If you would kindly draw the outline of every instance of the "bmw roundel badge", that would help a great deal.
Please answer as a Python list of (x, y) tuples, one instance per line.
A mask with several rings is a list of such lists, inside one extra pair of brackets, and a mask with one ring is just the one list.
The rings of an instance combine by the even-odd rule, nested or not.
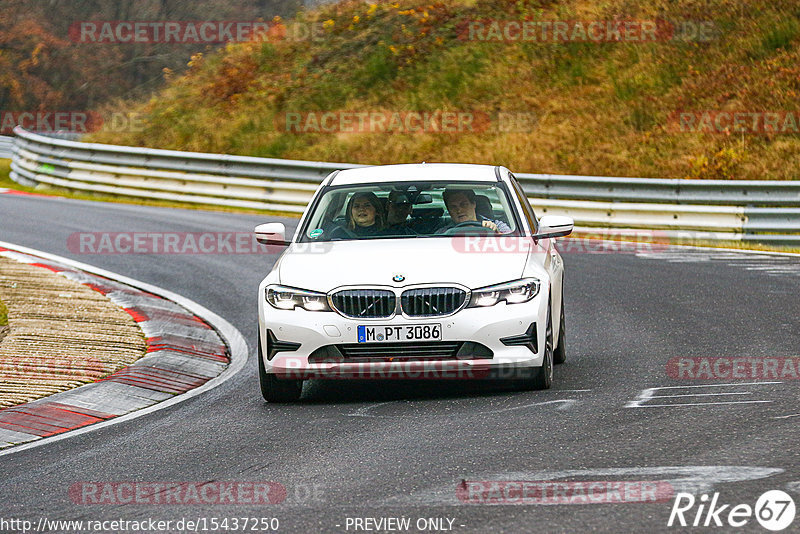
[(393, 276), (392, 280), (396, 282), (402, 282), (405, 280), (405, 276), (398, 274), (394, 276)]

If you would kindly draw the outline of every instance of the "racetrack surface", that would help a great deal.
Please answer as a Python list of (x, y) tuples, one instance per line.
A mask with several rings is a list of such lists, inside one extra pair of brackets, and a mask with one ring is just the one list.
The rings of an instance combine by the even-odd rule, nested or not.
[[(673, 500), (643, 503), (520, 505), (465, 504), (456, 497), (460, 481), (652, 481), (667, 480), (675, 491), (720, 492), (719, 504), (753, 504), (764, 491), (780, 489), (800, 499), (800, 382), (796, 378), (695, 380), (670, 377), (667, 362), (676, 357), (797, 357), (800, 344), (797, 296), (800, 289), (800, 258), (719, 251), (670, 249), (649, 254), (565, 254), (568, 363), (556, 367), (554, 389), (543, 392), (520, 392), (501, 384), (458, 381), (376, 382), (317, 381), (307, 384), (302, 401), (294, 405), (266, 405), (259, 394), (255, 358), (257, 285), (278, 256), (274, 255), (82, 255), (69, 251), (66, 238), (74, 232), (247, 232), (270, 217), (87, 202), (53, 198), (0, 195), (0, 239), (78, 260), (174, 291), (214, 311), (238, 328), (250, 344), (250, 357), (244, 370), (220, 387), (172, 407), (121, 424), (0, 458), (0, 518), (66, 520), (278, 517), (281, 532), (355, 532), (351, 518), (408, 517), (413, 528), (419, 518), (451, 518), (453, 532), (606, 532), (687, 530), (667, 526)], [(69, 488), (83, 481), (102, 482), (274, 481), (286, 486), (287, 499), (280, 505), (76, 504)], [(764, 531), (752, 517), (743, 532)], [(687, 521), (694, 521), (696, 507), (686, 514)], [(293, 230), (297, 220), (283, 220)]]

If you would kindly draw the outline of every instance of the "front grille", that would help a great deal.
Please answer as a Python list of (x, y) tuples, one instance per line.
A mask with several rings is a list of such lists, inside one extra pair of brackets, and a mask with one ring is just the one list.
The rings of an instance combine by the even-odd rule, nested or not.
[(462, 342), (422, 342), (413, 344), (399, 343), (379, 343), (345, 344), (338, 347), (346, 362), (359, 362), (382, 361), (408, 361), (431, 360), (445, 360), (456, 359), (456, 355), (463, 344)]
[(466, 292), (462, 289), (451, 287), (432, 287), (430, 288), (421, 288), (406, 290), (401, 295), (401, 303), (403, 311), (408, 317), (426, 317), (448, 315), (455, 312), (464, 304), (466, 297)]
[(393, 316), (396, 306), (396, 298), (393, 292), (387, 290), (371, 289), (354, 289), (352, 290), (343, 290), (333, 294), (331, 298), (334, 308), (343, 315), (353, 318), (383, 318)]
[(402, 342), (378, 343), (362, 343), (335, 345), (328, 345), (320, 347), (311, 353), (308, 358), (308, 363), (368, 363), (398, 361), (472, 360), (493, 359), (493, 353), (487, 346), (474, 342), (452, 341), (450, 342), (424, 342), (406, 343)]

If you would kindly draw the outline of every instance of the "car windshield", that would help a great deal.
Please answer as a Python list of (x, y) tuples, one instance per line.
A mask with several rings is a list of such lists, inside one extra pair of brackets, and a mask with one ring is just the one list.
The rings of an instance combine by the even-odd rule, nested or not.
[(305, 242), (391, 238), (443, 237), (466, 234), (493, 235), (518, 233), (519, 224), (504, 184), (499, 182), (438, 182), (416, 183), (404, 182), (367, 183), (344, 186), (329, 186), (322, 191), (312, 208), (299, 240)]

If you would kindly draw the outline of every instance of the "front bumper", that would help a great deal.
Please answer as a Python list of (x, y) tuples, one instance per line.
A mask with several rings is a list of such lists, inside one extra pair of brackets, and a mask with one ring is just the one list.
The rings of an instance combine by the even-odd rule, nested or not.
[[(299, 308), (289, 311), (276, 309), (265, 302), (262, 295), (259, 302), (259, 332), (263, 355), (262, 364), (266, 372), (293, 378), (480, 378), (488, 374), (503, 377), (502, 371), (542, 366), (545, 324), (547, 313), (547, 294), (543, 291), (528, 303), (508, 305), (504, 303), (484, 308), (465, 308), (453, 315), (440, 318), (411, 318), (399, 316), (383, 320), (362, 320), (346, 318), (335, 312), (310, 312)], [(414, 358), (398, 350), (398, 358), (388, 358), (384, 350), (374, 358), (342, 358), (339, 346), (358, 345), (357, 332), (359, 325), (389, 325), (393, 326), (440, 323), (442, 331), (441, 343), (458, 344), (461, 349), (456, 357)], [(532, 333), (536, 337), (529, 343), (519, 343), (521, 336)], [(268, 351), (267, 347), (274, 347), (276, 339), (288, 350)], [(321, 353), (333, 357), (320, 358)], [(335, 347), (329, 352), (325, 347)]]

